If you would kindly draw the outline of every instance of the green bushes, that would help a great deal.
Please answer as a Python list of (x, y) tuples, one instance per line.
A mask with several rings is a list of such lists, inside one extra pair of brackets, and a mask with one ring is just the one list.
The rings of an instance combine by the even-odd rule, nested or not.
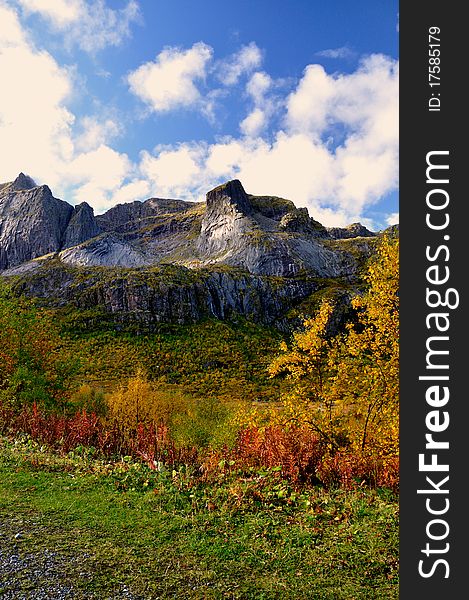
[(17, 407), (36, 402), (48, 408), (58, 408), (66, 403), (73, 376), (77, 369), (77, 361), (63, 351), (58, 329), (50, 314), (43, 310), (36, 309), (31, 301), (20, 298), (13, 298), (5, 287), (1, 285), (0, 290), (0, 400)]

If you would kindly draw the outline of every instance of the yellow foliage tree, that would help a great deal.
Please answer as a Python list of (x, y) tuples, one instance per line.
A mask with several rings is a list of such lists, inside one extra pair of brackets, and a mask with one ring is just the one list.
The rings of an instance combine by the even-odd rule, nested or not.
[(219, 445), (234, 437), (230, 420), (231, 414), (226, 405), (216, 398), (195, 398), (183, 394), (177, 385), (151, 383), (143, 371), (139, 370), (136, 374), (120, 386), (113, 392), (106, 395), (108, 418), (117, 423), (131, 436), (138, 424), (147, 424), (164, 425), (168, 427), (174, 441), (182, 445), (204, 447), (210, 445)]
[(368, 284), (367, 293), (354, 297), (352, 304), (357, 314), (356, 321), (347, 325), (345, 333), (328, 337), (328, 324), (333, 313), (333, 307), (328, 301), (322, 304), (315, 318), (304, 322), (304, 331), (294, 334), (291, 346), (283, 345), (281, 355), (270, 366), (271, 377), (284, 373), (292, 384), (290, 392), (284, 399), (283, 421), (294, 420), (313, 426), (329, 443), (336, 447), (346, 442), (356, 450), (377, 456), (396, 456), (398, 452), (399, 338), (399, 239), (384, 236), (375, 255), (370, 261), (365, 279)]
[(325, 300), (321, 305), (315, 317), (304, 322), (304, 330), (294, 333), (290, 349), (284, 341), (280, 347), (282, 354), (275, 359), (269, 367), (269, 373), (273, 377), (284, 373), (292, 385), (290, 391), (283, 398), (283, 409), (278, 418), (285, 424), (290, 422), (307, 424), (312, 427), (325, 439), (334, 446), (336, 413), (333, 400), (329, 390), (332, 373), (328, 358), (333, 350), (333, 339), (327, 335), (328, 326), (334, 310), (333, 304)]
[(139, 423), (151, 423), (168, 425), (175, 413), (180, 413), (188, 409), (186, 400), (180, 391), (167, 386), (161, 389), (155, 388), (141, 369), (135, 375), (122, 384), (113, 392), (106, 395), (106, 402), (110, 418), (116, 421), (126, 429), (132, 430)]

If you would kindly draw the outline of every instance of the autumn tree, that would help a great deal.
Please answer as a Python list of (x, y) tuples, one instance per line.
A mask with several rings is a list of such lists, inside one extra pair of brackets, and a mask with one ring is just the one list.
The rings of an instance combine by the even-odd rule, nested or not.
[(290, 346), (283, 344), (281, 354), (270, 366), (270, 376), (286, 375), (291, 384), (289, 393), (283, 398), (282, 418), (286, 421), (293, 420), (309, 425), (322, 435), (324, 439), (334, 447), (346, 444), (361, 452), (367, 452), (376, 455), (398, 455), (398, 392), (399, 370), (399, 298), (398, 293), (399, 271), (399, 244), (397, 238), (383, 236), (375, 255), (370, 259), (365, 277), (368, 291), (353, 298), (352, 303), (357, 317), (346, 326), (346, 331), (330, 337), (328, 325), (335, 309), (329, 301), (323, 302), (315, 317), (304, 322), (304, 331), (295, 333)]
[(323, 301), (315, 317), (304, 321), (304, 330), (294, 333), (290, 347), (283, 341), (280, 347), (282, 353), (269, 365), (269, 372), (272, 377), (284, 374), (291, 384), (290, 391), (284, 395), (282, 416), (284, 423), (307, 424), (313, 428), (332, 445), (336, 445), (334, 440), (336, 436), (336, 426), (335, 422), (337, 417), (332, 397), (330, 393), (330, 385), (333, 375), (329, 358), (332, 351), (334, 341), (327, 333), (329, 323), (334, 311), (334, 305), (328, 301)]

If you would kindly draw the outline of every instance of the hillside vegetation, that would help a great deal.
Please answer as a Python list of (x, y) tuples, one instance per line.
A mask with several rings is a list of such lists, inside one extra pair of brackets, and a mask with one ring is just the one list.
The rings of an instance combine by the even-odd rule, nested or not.
[[(348, 312), (339, 319), (333, 293), (309, 302), (316, 312), (291, 336), (239, 317), (230, 321), (208, 320), (186, 325), (162, 324), (152, 333), (118, 332), (108, 320), (96, 318), (92, 329), (85, 313), (68, 307), (51, 310), (14, 295), (4, 285), (0, 295), (0, 418), (2, 478), (0, 508), (11, 533), (16, 519), (39, 518), (45, 529), (43, 544), (62, 543), (67, 536), (74, 537), (73, 551), (87, 554), (86, 564), (100, 564), (100, 574), (76, 583), (91, 594), (129, 585), (145, 598), (170, 597), (177, 589), (189, 598), (295, 598), (397, 598), (398, 386), (398, 239), (384, 236), (367, 264), (364, 290), (352, 299)], [(139, 514), (143, 537), (127, 535)], [(166, 577), (149, 574), (149, 563), (165, 569)], [(125, 561), (134, 561), (136, 573), (126, 570)], [(95, 532), (93, 524), (101, 513), (102, 519)], [(106, 506), (117, 506), (106, 518)], [(117, 544), (120, 556), (108, 549)], [(53, 522), (64, 526), (59, 535)], [(34, 543), (26, 535), (25, 548)], [(109, 580), (112, 568), (118, 575)]]

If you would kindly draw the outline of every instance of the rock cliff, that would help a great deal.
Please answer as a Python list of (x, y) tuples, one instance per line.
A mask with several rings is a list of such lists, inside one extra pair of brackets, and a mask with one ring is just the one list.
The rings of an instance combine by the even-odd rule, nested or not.
[(209, 316), (224, 318), (238, 314), (269, 324), (280, 321), (290, 309), (303, 301), (328, 279), (340, 280), (350, 287), (358, 280), (363, 261), (371, 252), (377, 235), (356, 222), (347, 228), (326, 228), (309, 216), (307, 208), (297, 208), (291, 200), (270, 196), (255, 196), (247, 193), (239, 180), (230, 181), (208, 192), (205, 203), (195, 203), (174, 199), (151, 198), (145, 201), (118, 205), (96, 217), (87, 202), (74, 207), (54, 197), (47, 185), (37, 186), (31, 178), (21, 173), (15, 181), (0, 185), (0, 273), (14, 283), (17, 290), (43, 299), (53, 305), (70, 303), (79, 308), (100, 307), (122, 321), (131, 318), (151, 326), (160, 321), (186, 322)]
[(64, 234), (74, 209), (71, 205), (61, 200), (54, 198), (48, 185), (36, 186), (32, 180), (21, 173), (15, 181), (10, 184), (4, 185), (0, 190), (0, 270), (15, 266), (34, 258), (59, 250), (63, 246)]

